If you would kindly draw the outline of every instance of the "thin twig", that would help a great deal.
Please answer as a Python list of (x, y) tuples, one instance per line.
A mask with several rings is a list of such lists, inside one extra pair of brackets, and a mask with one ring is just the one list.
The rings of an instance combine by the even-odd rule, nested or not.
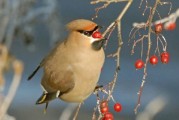
[[(108, 87), (109, 89), (107, 93), (105, 89), (103, 86), (104, 89), (102, 90), (101, 91), (108, 95), (107, 100), (108, 102), (111, 98), (112, 99), (114, 100), (112, 96), (113, 91), (118, 77), (118, 72), (120, 68), (120, 52), (122, 47), (123, 41), (122, 43), (121, 28), (121, 20), (124, 15), (127, 11), (133, 1), (134, 0), (95, 0), (90, 3), (92, 4), (96, 4), (102, 2), (110, 3), (115, 2), (122, 2), (126, 1), (127, 3), (123, 10), (122, 11), (118, 16), (115, 21), (111, 23), (103, 33), (102, 35), (105, 37), (107, 33), (108, 34), (108, 38), (107, 36), (108, 40), (110, 36), (116, 26), (117, 26), (118, 34), (117, 33), (118, 37), (118, 47), (115, 53), (108, 55), (108, 57), (115, 57), (116, 59), (116, 69), (115, 71), (113, 80), (108, 84)], [(99, 99), (98, 97), (100, 96), (97, 96), (97, 105), (94, 110), (93, 117), (91, 118), (95, 119), (96, 117), (96, 116), (95, 112), (98, 107), (98, 111), (99, 109)], [(99, 110), (99, 115), (98, 119), (101, 119), (101, 115), (102, 116), (100, 111)]]
[(142, 93), (143, 92), (143, 88), (146, 81), (147, 73), (147, 66), (149, 59), (151, 46), (152, 44), (151, 40), (151, 36), (152, 28), (151, 29), (152, 25), (153, 17), (156, 11), (157, 5), (159, 4), (160, 0), (156, 0), (156, 1), (153, 8), (152, 9), (150, 16), (149, 14), (148, 24), (149, 22), (148, 33), (148, 49), (147, 53), (146, 57), (147, 55), (145, 62), (144, 68), (144, 72), (142, 80), (141, 85), (138, 92), (138, 99), (137, 104), (134, 110), (135, 114), (137, 114), (138, 108), (140, 106)]
[(128, 2), (124, 8), (115, 21), (111, 23), (103, 34), (104, 37), (110, 30), (115, 24), (116, 26), (116, 23), (121, 21), (122, 18), (127, 11), (133, 1), (134, 0), (127, 0), (127, 2)]
[(69, 120), (71, 116), (72, 115), (74, 110), (75, 110), (76, 106), (76, 103), (75, 105), (73, 104), (69, 104), (63, 111), (59, 119), (60, 120), (65, 120), (63, 119)]
[(75, 116), (74, 114), (73, 120), (77, 120), (77, 117), (80, 110), (81, 106), (82, 103), (78, 103), (80, 104), (77, 106), (76, 112), (75, 110)]
[(111, 54), (112, 57), (116, 57), (117, 61), (116, 59), (116, 69), (114, 75), (114, 80), (113, 78), (111, 87), (110, 92), (107, 99), (109, 101), (111, 97), (116, 83), (118, 76), (118, 72), (120, 69), (120, 54), (123, 42), (122, 43), (121, 29), (121, 21), (117, 23), (118, 27), (117, 26), (118, 30), (118, 46), (117, 51), (113, 54)]
[(1, 50), (0, 59), (0, 92), (2, 92), (4, 88), (5, 84), (4, 72), (6, 68), (9, 61), (9, 54), (8, 56), (9, 53), (7, 47), (1, 44), (0, 45), (0, 52)]
[(103, 5), (95, 9), (96, 12), (94, 17), (92, 19), (99, 17), (98, 16), (98, 12), (102, 9), (106, 8), (112, 3), (124, 2), (128, 2), (130, 0), (93, 0), (91, 3), (91, 4), (104, 3)]
[[(157, 20), (153, 22), (152, 23), (151, 25), (153, 26), (159, 23), (164, 23), (171, 22), (169, 21), (175, 22), (176, 20), (179, 16), (179, 10), (178, 8), (175, 12), (164, 18), (159, 20)], [(133, 27), (137, 27), (145, 25), (145, 23), (144, 22), (140, 23), (135, 23), (137, 22), (133, 23)]]
[(118, 47), (116, 52), (112, 54), (111, 54), (107, 57), (116, 57), (116, 69), (114, 75), (114, 77), (111, 83), (112, 83), (111, 88), (109, 91), (109, 94), (107, 100), (109, 101), (111, 98), (113, 91), (113, 90), (115, 86), (115, 84), (117, 80), (118, 76), (118, 72), (120, 68), (120, 53), (123, 42), (122, 43), (121, 28), (121, 20), (124, 15), (127, 11), (133, 1), (134, 0), (128, 0), (128, 2), (122, 11), (114, 22), (112, 22), (103, 34), (104, 37), (110, 30), (112, 27), (117, 25), (118, 27), (117, 26), (118, 34)]
[[(142, 37), (135, 41), (134, 40), (134, 45), (133, 43), (131, 54), (134, 54), (134, 50), (138, 42), (142, 42), (144, 39), (148, 37), (148, 35), (143, 35)], [(142, 54), (141, 55), (142, 57)]]

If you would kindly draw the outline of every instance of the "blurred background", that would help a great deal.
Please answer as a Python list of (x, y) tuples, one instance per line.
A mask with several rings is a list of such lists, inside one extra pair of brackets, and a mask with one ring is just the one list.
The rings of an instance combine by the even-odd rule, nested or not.
[[(86, 19), (91, 19), (95, 14), (95, 8), (101, 5), (91, 5), (89, 0), (71, 0), (73, 1), (65, 0), (41, 0), (37, 1), (29, 0), (26, 1), (22, 0), (7, 0), (9, 5), (9, 22), (16, 22), (16, 28), (14, 27), (16, 31), (15, 37), (8, 38), (12, 40), (11, 43), (5, 41), (9, 45), (10, 53), (17, 58), (23, 61), (24, 65), (24, 70), (21, 82), (15, 97), (8, 110), (8, 114), (15, 117), (18, 120), (58, 120), (60, 117), (63, 111), (69, 104), (59, 100), (55, 100), (49, 104), (46, 115), (43, 114), (44, 105), (35, 105), (36, 101), (42, 93), (42, 90), (40, 86), (40, 82), (42, 75), (42, 69), (37, 73), (31, 81), (27, 81), (28, 77), (40, 62), (48, 53), (53, 47), (58, 40), (63, 40), (68, 33), (65, 29), (65, 25), (72, 20), (81, 18)], [(178, 120), (179, 118), (179, 71), (179, 40), (178, 42), (179, 34), (179, 20), (176, 21), (177, 26), (175, 30), (171, 31), (164, 31), (163, 34), (168, 42), (168, 46), (167, 50), (170, 54), (171, 58), (169, 64), (161, 64), (160, 62), (155, 66), (148, 65), (148, 74), (142, 96), (138, 115), (134, 115), (134, 108), (137, 102), (138, 97), (137, 95), (141, 82), (143, 74), (143, 70), (135, 70), (134, 63), (136, 59), (140, 58), (140, 47), (137, 47), (135, 54), (131, 57), (131, 48), (132, 44), (128, 44), (129, 36), (130, 31), (134, 22), (142, 22), (146, 21), (147, 13), (146, 16), (142, 16), (144, 5), (140, 10), (139, 8), (140, 0), (134, 0), (130, 8), (124, 16), (122, 20), (122, 37), (124, 42), (121, 53), (121, 69), (119, 73), (119, 77), (113, 95), (116, 101), (120, 102), (122, 104), (123, 108), (122, 112), (118, 113), (114, 112), (113, 107), (114, 103), (110, 101), (110, 111), (112, 111), (115, 117), (115, 120)], [(105, 27), (100, 31), (104, 31), (109, 24), (114, 21), (126, 3), (114, 3), (99, 12), (98, 18), (93, 21)], [(112, 58), (107, 58), (100, 78), (99, 84), (105, 85), (106, 84), (113, 79), (115, 67), (115, 60)], [(78, 118), (80, 120), (91, 119), (94, 108), (96, 104), (96, 99), (95, 95), (91, 95), (82, 106)], [(106, 50), (106, 55), (115, 51), (117, 47), (117, 36), (116, 32), (113, 32)], [(5, 88), (2, 94), (6, 95), (12, 80), (13, 71), (11, 70), (5, 74), (6, 83)], [(164, 5), (158, 10), (162, 18), (167, 16), (170, 5)], [(170, 0), (173, 4), (171, 12), (175, 12), (179, 6), (179, 2), (174, 0)], [(18, 1), (23, 3), (20, 8), (16, 2)], [(144, 113), (147, 111), (154, 116), (149, 116)], [(15, 24), (10, 24), (7, 28), (11, 28)], [(158, 110), (157, 114), (153, 114), (151, 113)], [(16, 13), (19, 13), (19, 17)], [(159, 19), (157, 16), (155, 19)]]

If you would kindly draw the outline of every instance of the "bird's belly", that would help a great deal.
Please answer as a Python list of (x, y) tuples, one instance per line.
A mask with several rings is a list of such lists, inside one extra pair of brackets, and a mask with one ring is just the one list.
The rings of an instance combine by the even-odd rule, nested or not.
[[(64, 93), (61, 97), (62, 100), (69, 102), (82, 102), (90, 96), (93, 92), (96, 86), (99, 79), (100, 74), (102, 65), (98, 65), (100, 66), (96, 66), (92, 67), (92, 65), (89, 70), (87, 66), (84, 68), (84, 66), (82, 67), (78, 66), (78, 69), (76, 70), (75, 81), (75, 85), (73, 89), (69, 92), (65, 94)], [(83, 74), (81, 73), (82, 71), (83, 73)]]
[(91, 90), (84, 89), (78, 90), (76, 89), (75, 91), (75, 88), (70, 92), (61, 96), (60, 98), (65, 101), (68, 102), (74, 102), (81, 103), (82, 102), (90, 96), (93, 91), (93, 89)]

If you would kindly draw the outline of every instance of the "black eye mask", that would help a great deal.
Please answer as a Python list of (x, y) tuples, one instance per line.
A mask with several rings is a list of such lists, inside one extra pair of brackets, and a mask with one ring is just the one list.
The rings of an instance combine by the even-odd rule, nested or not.
[(77, 31), (89, 37), (93, 34), (93, 32), (97, 30), (99, 27), (100, 26), (96, 26), (92, 31), (88, 31), (80, 30)]

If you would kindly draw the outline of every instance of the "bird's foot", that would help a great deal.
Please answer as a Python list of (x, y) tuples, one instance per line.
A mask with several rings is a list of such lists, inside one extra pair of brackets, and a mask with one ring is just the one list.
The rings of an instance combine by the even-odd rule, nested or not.
[(46, 102), (46, 105), (44, 110), (44, 114), (46, 114), (47, 110), (47, 109), (49, 102)]
[(102, 90), (103, 89), (103, 85), (97, 85), (94, 90), (94, 94), (98, 93), (97, 92)]

